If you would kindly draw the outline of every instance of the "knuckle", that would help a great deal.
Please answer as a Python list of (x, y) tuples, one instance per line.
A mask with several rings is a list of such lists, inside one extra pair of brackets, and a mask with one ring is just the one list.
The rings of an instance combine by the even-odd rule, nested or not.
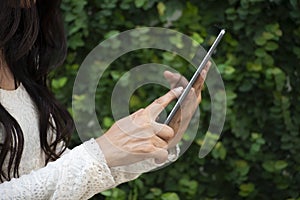
[(154, 157), (156, 157), (158, 162), (161, 163), (165, 162), (168, 158), (168, 151), (164, 149), (161, 150), (156, 152), (156, 156)]
[(146, 132), (148, 130), (152, 130), (153, 128), (153, 126), (151, 122), (147, 121), (143, 124), (143, 128)]
[(196, 92), (195, 88), (191, 88), (190, 93), (189, 91), (188, 97), (194, 99), (192, 98), (196, 98)]
[(158, 104), (163, 104), (163, 100), (162, 97), (161, 97), (157, 99), (156, 98), (154, 102)]
[(145, 113), (145, 109), (143, 108), (140, 109), (136, 112), (138, 116), (140, 116), (144, 114)]
[(168, 158), (168, 151), (164, 149), (162, 152), (163, 157), (166, 159)]
[(175, 134), (173, 129), (170, 127), (166, 125), (164, 125), (163, 129), (162, 127), (164, 139), (168, 140), (174, 137)]
[(163, 147), (164, 149), (168, 148), (168, 144), (165, 140), (162, 145), (162, 149)]
[(190, 92), (192, 93), (190, 94), (195, 94), (195, 88), (191, 88)]
[(173, 138), (175, 133), (174, 134), (174, 130), (170, 127), (166, 126), (168, 127), (168, 132), (167, 133), (169, 137), (169, 138)]
[[(137, 153), (146, 153), (144, 154), (148, 153), (151, 153), (153, 150), (153, 145), (148, 143), (146, 144), (140, 145), (134, 148), (134, 152)], [(132, 152), (132, 149), (131, 150)]]
[(150, 153), (156, 150), (155, 149), (155, 148), (153, 144), (152, 143), (148, 143), (148, 144), (143, 147), (145, 148), (142, 148), (143, 153)]
[(202, 99), (202, 97), (201, 92), (198, 97), (198, 101), (199, 103)]

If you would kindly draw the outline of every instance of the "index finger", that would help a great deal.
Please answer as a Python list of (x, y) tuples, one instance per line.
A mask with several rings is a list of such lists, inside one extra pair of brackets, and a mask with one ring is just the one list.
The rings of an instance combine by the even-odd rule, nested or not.
[(153, 119), (156, 119), (157, 117), (172, 101), (180, 96), (183, 90), (183, 87), (180, 87), (173, 89), (169, 91), (169, 92), (164, 95), (160, 97), (154, 101), (148, 106), (144, 109), (148, 111), (151, 116), (149, 116)]

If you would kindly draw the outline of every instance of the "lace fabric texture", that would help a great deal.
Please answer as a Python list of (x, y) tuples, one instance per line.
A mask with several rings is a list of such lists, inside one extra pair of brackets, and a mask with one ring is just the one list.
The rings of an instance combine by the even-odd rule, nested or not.
[[(0, 102), (11, 115), (16, 119), (20, 126), (23, 132), (24, 140), (24, 147), (19, 170), (20, 174), (28, 174), (31, 170), (35, 170), (45, 165), (45, 156), (42, 151), (40, 147), (40, 143), (38, 126), (38, 122), (37, 113), (32, 101), (22, 84), (16, 90), (10, 91), (0, 89)], [(3, 143), (3, 131), (4, 130), (0, 129), (0, 143)], [(4, 169), (6, 169), (8, 164), (8, 159), (4, 163)], [(13, 177), (12, 171), (10, 176)]]
[[(95, 140), (91, 139), (78, 146), (71, 150), (68, 149), (61, 158), (53, 162), (49, 163), (45, 167), (45, 155), (40, 147), (37, 113), (35, 107), (22, 83), (16, 90), (8, 91), (0, 89), (0, 102), (7, 110), (18, 122), (23, 130), (24, 138), (24, 148), (19, 170), (21, 176), (0, 184), (0, 199), (63, 199), (65, 200), (70, 199), (74, 200), (79, 199), (88, 199), (97, 193), (114, 187), (124, 182), (127, 182), (136, 178), (142, 173), (146, 172), (161, 166), (156, 164), (152, 158), (141, 162), (125, 166), (109, 168), (102, 152)], [(173, 161), (178, 157), (178, 149), (169, 154), (169, 160)], [(0, 143), (3, 143), (3, 131), (0, 126)], [(7, 164), (6, 159), (3, 168), (5, 171)]]

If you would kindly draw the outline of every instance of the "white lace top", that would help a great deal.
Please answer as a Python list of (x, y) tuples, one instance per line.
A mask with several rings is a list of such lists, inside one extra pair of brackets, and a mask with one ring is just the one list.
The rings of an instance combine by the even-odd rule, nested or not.
[[(67, 150), (65, 154), (59, 159), (44, 166), (45, 160), (45, 155), (40, 146), (37, 113), (34, 105), (22, 84), (16, 90), (10, 91), (0, 89), (0, 102), (15, 119), (17, 120), (21, 127), (24, 135), (24, 148), (19, 170), (20, 178), (15, 178), (10, 181), (7, 181), (0, 184), (0, 199), (57, 199), (70, 200), (83, 199), (87, 199), (100, 192), (116, 186), (121, 183), (129, 181), (138, 177), (141, 173), (149, 171), (157, 167), (153, 159), (149, 159), (132, 165), (109, 168), (102, 152), (97, 143), (92, 139), (71, 150)], [(174, 152), (169, 154), (169, 160), (174, 160), (178, 154), (178, 148)], [(0, 143), (3, 143), (3, 131), (0, 126)], [(7, 160), (4, 164), (4, 169), (6, 169), (7, 164)]]

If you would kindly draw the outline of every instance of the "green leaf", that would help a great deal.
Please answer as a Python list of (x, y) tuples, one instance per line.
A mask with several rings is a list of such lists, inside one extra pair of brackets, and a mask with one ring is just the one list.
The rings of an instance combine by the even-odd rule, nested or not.
[(165, 16), (165, 20), (169, 22), (177, 21), (182, 15), (182, 12), (183, 8), (182, 3), (179, 1), (174, 0), (172, 1), (166, 1), (165, 7), (166, 6)]
[(274, 166), (274, 162), (272, 161), (267, 161), (263, 162), (263, 165), (262, 165), (265, 170), (269, 172), (274, 172), (275, 170)]
[(144, 4), (148, 1), (146, 0), (135, 0), (134, 2), (136, 7), (138, 8), (142, 8), (140, 7), (144, 6)]
[(277, 68), (274, 68), (271, 70), (275, 80), (276, 86), (277, 91), (281, 91), (284, 87), (285, 85), (286, 77), (284, 73), (281, 69), (276, 67)]
[(51, 84), (54, 90), (55, 89), (59, 89), (63, 87), (67, 82), (68, 78), (66, 77), (62, 77), (58, 79), (53, 79), (51, 83)]
[(168, 61), (169, 62), (173, 60), (175, 60), (173, 59), (177, 56), (175, 54), (168, 52), (163, 52), (162, 55), (164, 60)]
[(121, 76), (120, 72), (118, 71), (111, 71), (110, 74), (112, 76), (113, 80), (118, 80)]
[(268, 40), (272, 39), (275, 40), (279, 40), (279, 36), (280, 37), (282, 36), (282, 32), (278, 23), (273, 23), (275, 24), (269, 24), (265, 26), (265, 28), (266, 32), (263, 33), (263, 37), (268, 38)]
[(266, 56), (266, 52), (263, 48), (259, 48), (255, 50), (255, 55), (259, 57), (263, 57)]
[(167, 192), (169, 193), (164, 193), (161, 197), (162, 200), (180, 200), (179, 196), (175, 193), (171, 192)]
[(267, 41), (266, 38), (265, 38), (261, 36), (257, 37), (254, 38), (255, 44), (257, 44), (259, 46), (264, 46), (262, 45), (266, 44)]
[(299, 60), (300, 58), (300, 47), (296, 47), (296, 45), (293, 49), (294, 54), (296, 55)]
[(274, 35), (272, 33), (268, 32), (263, 32), (262, 37), (266, 40), (270, 40), (274, 38)]
[(249, 183), (247, 184), (241, 184), (239, 188), (240, 188), (240, 190), (239, 195), (245, 197), (250, 195), (255, 189), (255, 185), (253, 183)]
[(161, 189), (157, 188), (151, 188), (150, 191), (155, 195), (153, 196), (158, 196), (162, 194), (162, 193)]
[(104, 39), (105, 37), (106, 39), (117, 35), (118, 33), (119, 35), (119, 31), (115, 30), (112, 30), (108, 32), (104, 35)]
[(114, 121), (112, 118), (108, 117), (104, 117), (103, 122), (104, 127), (107, 128), (111, 127), (113, 125)]
[(273, 66), (274, 64), (274, 60), (272, 56), (266, 53), (262, 59), (263, 59), (263, 63), (267, 65), (268, 66)]
[(241, 29), (245, 26), (245, 22), (243, 21), (236, 21), (233, 25), (235, 31), (237, 31)]
[(72, 14), (74, 13), (68, 12), (67, 12), (64, 19), (65, 19), (66, 22), (70, 22), (76, 19), (76, 15)]
[(277, 23), (273, 23), (275, 24), (269, 24), (265, 26), (265, 29), (269, 32), (276, 32), (279, 28), (279, 24)]
[(178, 34), (174, 35), (176, 36), (171, 36), (169, 39), (169, 40), (172, 44), (176, 45), (177, 48), (182, 48), (184, 46), (182, 40), (181, 36)]
[(234, 14), (236, 12), (234, 8), (229, 8), (225, 10), (225, 13), (228, 14)]
[(286, 168), (288, 165), (289, 164), (285, 161), (283, 160), (279, 160), (275, 162), (275, 164), (274, 169), (278, 171), (282, 171), (281, 170)]
[(159, 2), (157, 5), (157, 9), (160, 16), (163, 16), (165, 13), (166, 7), (164, 3), (163, 2)]
[(204, 42), (204, 38), (199, 35), (199, 34), (194, 32), (192, 35), (192, 38), (197, 42), (200, 44), (202, 44)]
[(263, 69), (261, 64), (259, 63), (247, 62), (246, 66), (249, 72), (250, 71), (256, 71), (254, 72), (262, 71), (262, 69)]
[(252, 144), (250, 150), (251, 153), (256, 153), (260, 151), (260, 145), (256, 143), (254, 144)]
[(235, 168), (237, 172), (238, 172), (240, 176), (244, 176), (247, 175), (250, 169), (250, 167), (248, 163), (244, 160), (239, 160), (235, 161)]
[(228, 75), (232, 75), (235, 71), (235, 68), (231, 66), (227, 65), (226, 65), (224, 69), (224, 74)]
[(214, 148), (212, 152), (212, 156), (217, 159), (220, 158), (222, 160), (224, 160), (226, 157), (227, 152), (225, 148), (224, 147), (221, 142), (217, 142), (217, 143)]
[(85, 46), (84, 45), (84, 41), (82, 39), (82, 35), (81, 33), (77, 33), (69, 39), (69, 43), (68, 44), (70, 48), (74, 50), (75, 49), (79, 47)]
[(244, 92), (250, 91), (252, 89), (253, 85), (250, 80), (246, 80), (244, 81), (243, 81), (239, 87), (239, 91)]
[(248, 9), (243, 9), (241, 8), (237, 10), (237, 12), (242, 20), (243, 19), (248, 15)]
[(279, 45), (277, 43), (270, 41), (268, 41), (265, 48), (266, 48), (267, 51), (273, 51), (277, 49), (278, 49)]
[(112, 190), (107, 190), (100, 193), (104, 196), (110, 197), (112, 193)]
[(230, 100), (234, 100), (237, 96), (238, 95), (234, 92), (230, 90), (226, 90), (226, 95), (227, 101)]
[(141, 105), (141, 101), (139, 97), (136, 95), (132, 95), (129, 103), (130, 105), (130, 107), (137, 108)]

